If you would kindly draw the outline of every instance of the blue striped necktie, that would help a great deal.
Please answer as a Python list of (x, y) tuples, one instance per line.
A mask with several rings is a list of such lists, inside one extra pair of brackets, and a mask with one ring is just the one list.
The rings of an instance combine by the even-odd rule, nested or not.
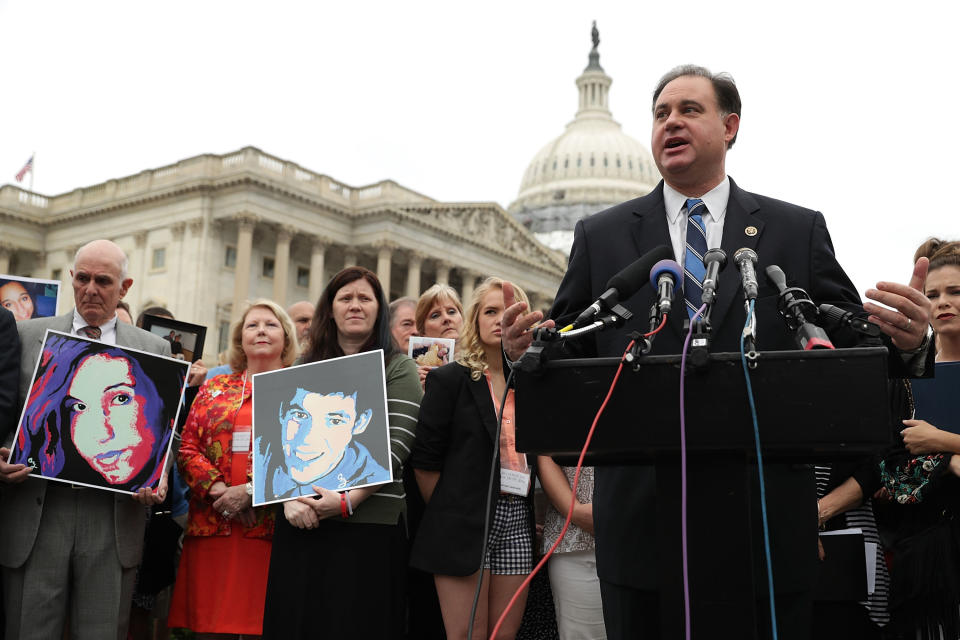
[(705, 274), (705, 268), (703, 258), (707, 250), (705, 227), (702, 216), (707, 210), (702, 200), (698, 198), (692, 198), (686, 200), (687, 216), (684, 264), (684, 293), (688, 314), (691, 319), (702, 304), (702, 284)]

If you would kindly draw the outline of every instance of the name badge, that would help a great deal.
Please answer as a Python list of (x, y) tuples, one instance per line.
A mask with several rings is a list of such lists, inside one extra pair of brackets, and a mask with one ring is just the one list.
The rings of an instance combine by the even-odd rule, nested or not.
[(528, 492), (530, 484), (530, 473), (502, 468), (500, 470), (501, 486), (500, 488), (502, 492), (522, 496), (526, 496)]
[(233, 431), (232, 448), (233, 453), (245, 453), (250, 450), (251, 436), (251, 431)]

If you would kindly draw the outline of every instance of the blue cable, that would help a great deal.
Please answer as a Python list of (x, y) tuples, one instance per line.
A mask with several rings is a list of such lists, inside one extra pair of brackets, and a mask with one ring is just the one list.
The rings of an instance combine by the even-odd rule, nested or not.
[[(767, 567), (767, 575), (772, 633), (772, 640), (778, 640), (773, 581), (773, 574), (771, 556), (764, 474), (757, 415), (745, 351), (744, 339), (746, 335), (742, 331), (740, 341), (740, 352), (753, 424), (759, 479), (760, 495), (765, 558)], [(754, 310), (755, 300), (750, 300), (745, 327), (750, 325)]]

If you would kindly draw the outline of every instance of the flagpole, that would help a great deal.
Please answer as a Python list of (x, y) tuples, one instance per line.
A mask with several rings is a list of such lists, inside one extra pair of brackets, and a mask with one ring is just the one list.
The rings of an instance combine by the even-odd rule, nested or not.
[(35, 154), (36, 156), (35, 150), (31, 155), (32, 161), (30, 172), (30, 187), (29, 189), (32, 194), (33, 192), (34, 176), (36, 163)]

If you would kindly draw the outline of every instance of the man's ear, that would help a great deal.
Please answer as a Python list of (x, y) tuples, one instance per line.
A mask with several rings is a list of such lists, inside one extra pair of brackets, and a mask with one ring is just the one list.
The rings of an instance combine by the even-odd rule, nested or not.
[(372, 418), (372, 409), (367, 409), (357, 417), (352, 433), (355, 435), (362, 433), (369, 424)]
[(737, 135), (739, 128), (739, 115), (735, 113), (729, 113), (724, 118), (724, 124), (725, 128), (724, 139), (728, 146), (730, 142)]
[(133, 283), (133, 278), (125, 278), (121, 283), (120, 296), (121, 300), (126, 294)]

